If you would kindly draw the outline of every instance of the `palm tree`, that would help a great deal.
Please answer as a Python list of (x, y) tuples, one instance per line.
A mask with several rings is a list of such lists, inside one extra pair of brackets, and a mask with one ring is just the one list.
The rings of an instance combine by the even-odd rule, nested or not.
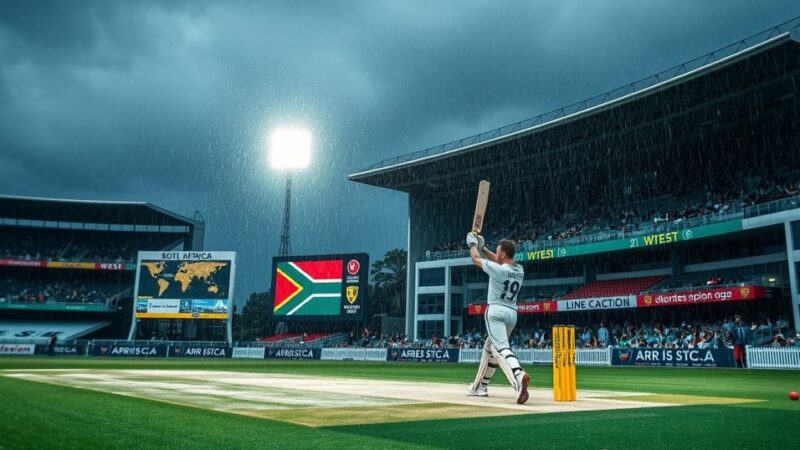
[(372, 300), (375, 312), (385, 312), (394, 316), (400, 316), (404, 314), (406, 286), (406, 276), (407, 252), (402, 249), (392, 249), (386, 253), (382, 259), (374, 262), (371, 266), (371, 274), (373, 282), (373, 295)]

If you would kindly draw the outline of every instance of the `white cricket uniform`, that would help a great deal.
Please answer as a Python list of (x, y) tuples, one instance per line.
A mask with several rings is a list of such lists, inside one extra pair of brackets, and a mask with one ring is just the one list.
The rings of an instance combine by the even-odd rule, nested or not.
[(483, 258), (481, 267), (490, 277), (487, 297), (489, 305), (485, 314), (485, 319), (488, 337), (485, 343), (477, 375), (471, 387), (473, 396), (480, 390), (485, 391), (497, 368), (501, 369), (515, 389), (520, 389), (520, 376), (524, 371), (510, 346), (508, 339), (516, 324), (517, 319), (516, 298), (522, 286), (524, 275), (522, 267), (518, 264), (498, 264)]
[(485, 316), (487, 331), (490, 339), (497, 350), (501, 350), (510, 347), (508, 339), (515, 326), (517, 319), (517, 311), (516, 304), (517, 296), (522, 287), (524, 272), (522, 266), (518, 264), (500, 264), (484, 259), (482, 265), (483, 270), (490, 276), (487, 297), (489, 306)]

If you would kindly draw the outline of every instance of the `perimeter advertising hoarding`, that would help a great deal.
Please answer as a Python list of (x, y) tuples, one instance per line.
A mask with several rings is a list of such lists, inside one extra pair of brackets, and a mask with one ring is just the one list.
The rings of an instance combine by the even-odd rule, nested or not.
[(172, 252), (139, 252), (133, 305), (135, 318), (204, 319), (228, 319), (232, 302), (235, 274), (236, 256), (235, 252), (216, 252), (174, 251)]
[(163, 357), (167, 355), (167, 346), (162, 345), (150, 344), (141, 345), (132, 343), (130, 344), (109, 344), (93, 343), (91, 351), (92, 355), (96, 356), (119, 357)]
[(445, 349), (427, 349), (405, 348), (390, 348), (387, 352), (387, 361), (425, 362), (444, 362), (455, 363), (459, 362), (460, 349), (449, 348)]
[(272, 286), (273, 300), (272, 314), (277, 318), (284, 319), (318, 319), (363, 321), (368, 297), (369, 257), (364, 253), (322, 255), (273, 258)]
[(33, 355), (35, 351), (35, 344), (0, 344), (0, 355)]
[(622, 349), (614, 348), (612, 352), (612, 366), (660, 366), (683, 367), (735, 367), (732, 349), (660, 349), (648, 348)]
[[(53, 354), (59, 356), (82, 356), (86, 354), (86, 350), (85, 346), (81, 345), (61, 345), (59, 344), (54, 346), (53, 350)], [(36, 345), (35, 354), (49, 354), (50, 350), (49, 345)]]
[(312, 348), (266, 348), (265, 358), (270, 359), (292, 359), (296, 360), (300, 359), (307, 360), (316, 360), (321, 359), (321, 354), (322, 350), (318, 348), (310, 349)]

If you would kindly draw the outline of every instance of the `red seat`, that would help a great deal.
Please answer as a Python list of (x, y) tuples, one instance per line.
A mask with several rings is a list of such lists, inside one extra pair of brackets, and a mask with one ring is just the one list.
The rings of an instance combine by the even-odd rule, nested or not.
[(576, 299), (598, 297), (611, 297), (615, 296), (639, 294), (664, 279), (664, 276), (653, 276), (649, 277), (645, 277), (599, 281), (594, 281), (579, 288), (562, 297), (562, 299)]

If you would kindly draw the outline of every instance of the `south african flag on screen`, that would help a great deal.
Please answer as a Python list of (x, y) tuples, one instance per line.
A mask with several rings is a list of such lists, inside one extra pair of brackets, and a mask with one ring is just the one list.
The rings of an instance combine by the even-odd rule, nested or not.
[(278, 262), (275, 272), (275, 289), (273, 310), (274, 316), (336, 316), (340, 314), (342, 291), (343, 259), (334, 259), (332, 260), (315, 260)]

